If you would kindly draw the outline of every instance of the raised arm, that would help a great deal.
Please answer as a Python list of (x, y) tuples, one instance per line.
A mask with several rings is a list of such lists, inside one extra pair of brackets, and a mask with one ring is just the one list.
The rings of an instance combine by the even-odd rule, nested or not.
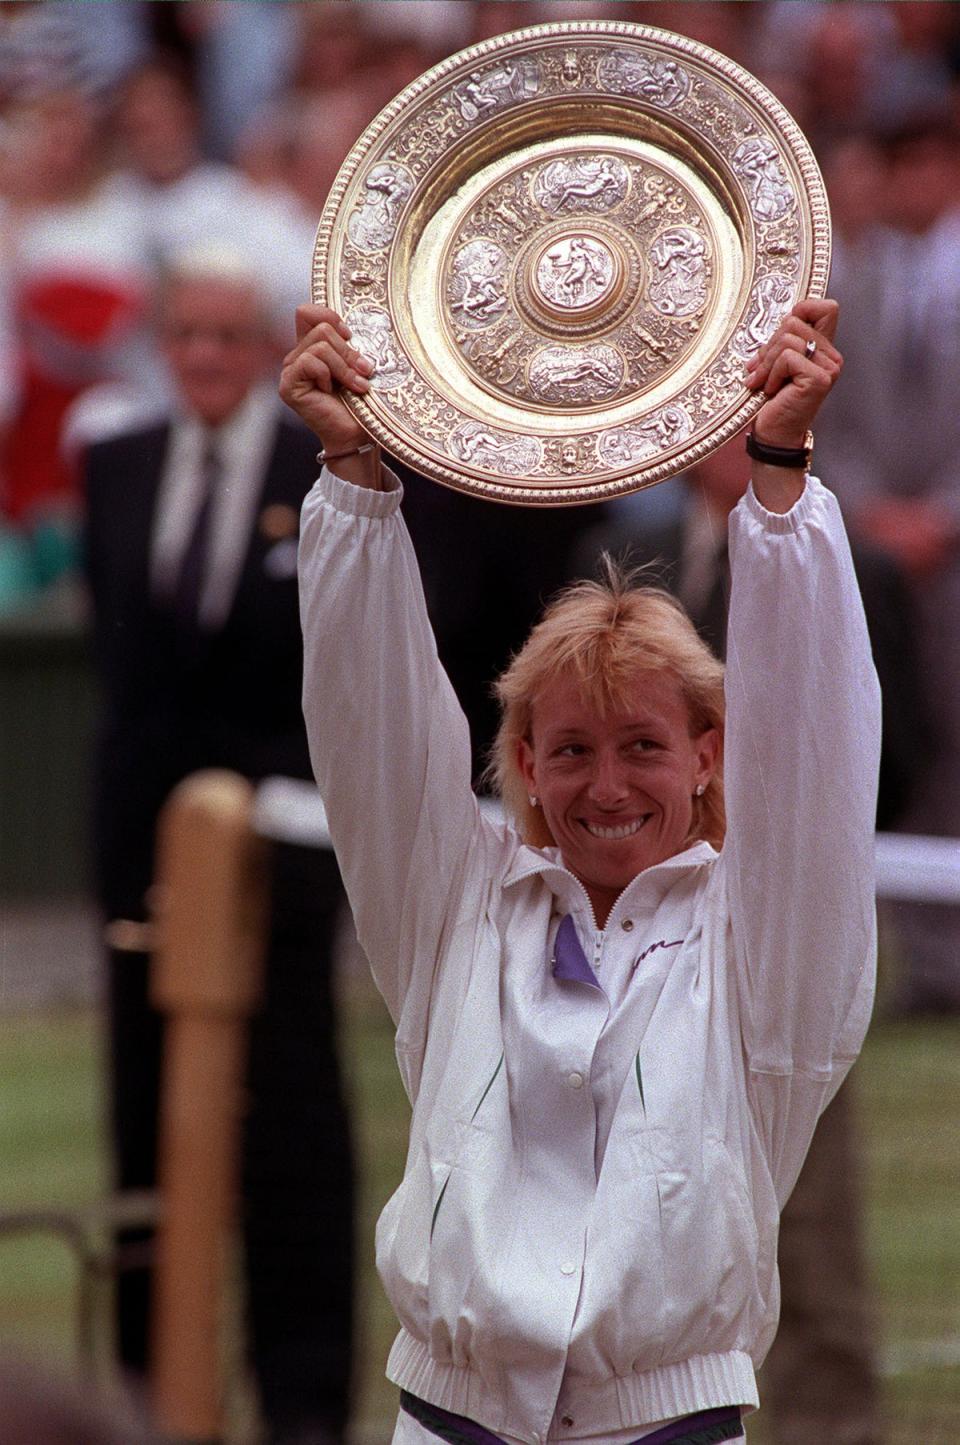
[[(828, 299), (799, 302), (769, 342), (759, 351), (748, 367), (748, 387), (767, 398), (751, 429), (760, 449), (772, 448), (776, 451), (801, 451), (816, 414), (841, 372), (842, 358), (834, 343), (838, 317), (838, 303)], [(754, 458), (751, 479), (755, 496), (767, 512), (786, 513), (794, 506), (804, 491), (806, 469), (802, 463), (795, 467), (768, 464)]]
[(282, 398), (320, 439), (324, 453), (331, 459), (327, 464), (332, 473), (354, 485), (373, 490), (383, 490), (380, 450), (359, 424), (342, 399), (343, 389), (362, 396), (369, 388), (369, 379), (374, 369), (371, 362), (350, 345), (350, 330), (331, 308), (311, 304), (299, 307), (296, 314), (296, 344), (284, 359), (279, 390)]
[[(729, 829), (724, 854), (741, 999), (742, 1032), (754, 1108), (781, 1197), (791, 1188), (817, 1116), (860, 1047), (872, 998), (874, 951), (873, 839), (879, 747), (879, 695), (860, 597), (836, 500), (820, 483), (797, 472), (754, 464), (752, 487), (731, 518), (732, 599), (728, 637), (726, 782)], [(760, 358), (754, 382), (773, 394), (757, 418), (757, 434), (767, 445), (798, 446), (840, 368), (830, 341), (836, 308), (808, 301), (793, 316)]]
[(365, 367), (334, 313), (304, 307), (299, 315), (300, 340), (285, 362), (280, 393), (315, 431), (331, 459), (304, 505), (300, 547), (301, 611), (304, 633), (304, 708), (313, 764), (360, 937), (398, 1029), (398, 1046), (414, 1054), (422, 1047), (430, 1006), (434, 963), (443, 931), (453, 926), (464, 868), (482, 829), (470, 784), (470, 750), (466, 722), (439, 662), (423, 599), (415, 557), (399, 512), (399, 483), (381, 468), (376, 452), (356, 450), (369, 441), (336, 393), (340, 387), (365, 390)]

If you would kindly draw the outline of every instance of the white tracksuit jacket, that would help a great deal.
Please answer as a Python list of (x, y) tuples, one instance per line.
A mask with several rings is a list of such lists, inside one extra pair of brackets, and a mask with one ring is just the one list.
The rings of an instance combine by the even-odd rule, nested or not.
[[(637, 876), (598, 932), (586, 892), (553, 851), (535, 850), (481, 814), (471, 793), (468, 728), (436, 656), (413, 551), (399, 513), (400, 487), (376, 494), (324, 473), (304, 504), (300, 557), (305, 656), (304, 704), (313, 761), (361, 941), (397, 1028), (396, 1053), (413, 1110), (405, 1177), (377, 1224), (377, 1265), (402, 1327), (389, 1359), (389, 1378), (416, 1395), (501, 1433), (539, 1445), (556, 1417), (571, 1438), (611, 1433), (722, 1404), (756, 1404), (755, 1371), (776, 1333), (778, 1214), (795, 1181), (818, 1118), (860, 1049), (872, 1002), (875, 956), (873, 839), (880, 699), (848, 546), (834, 497), (813, 478), (790, 514), (768, 514), (750, 490), (731, 518), (732, 603), (729, 629), (725, 774), (729, 834), (720, 854), (703, 842)], [(553, 937), (568, 913), (600, 986), (552, 975)]]

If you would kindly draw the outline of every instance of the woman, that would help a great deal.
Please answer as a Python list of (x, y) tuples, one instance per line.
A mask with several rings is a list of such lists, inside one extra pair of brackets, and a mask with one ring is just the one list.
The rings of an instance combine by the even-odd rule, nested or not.
[(821, 1112), (859, 1050), (871, 1006), (874, 956), (872, 842), (878, 743), (878, 696), (863, 616), (835, 500), (803, 470), (802, 438), (840, 369), (833, 302), (799, 304), (750, 368), (749, 385), (768, 396), (754, 428), (765, 455), (730, 526), (733, 578), (724, 742), (719, 669), (675, 608), (656, 594), (587, 585), (556, 604), (499, 683), (505, 711), (496, 767), (520, 834), (487, 821), (471, 795), (467, 727), (437, 661), (394, 481), (337, 394), (364, 391), (371, 371), (334, 313), (308, 306), (298, 315), (299, 342), (286, 360), (280, 392), (322, 438), (327, 464), (304, 509), (300, 581), (306, 645), (305, 708), (317, 776), (362, 941), (397, 1028), (397, 1058), (414, 1109), (405, 1178), (377, 1225), (377, 1265), (402, 1325), (387, 1370), (403, 1392), (395, 1441), (709, 1442), (743, 1438), (742, 1414), (758, 1404), (754, 1374), (776, 1332), (776, 1225)]

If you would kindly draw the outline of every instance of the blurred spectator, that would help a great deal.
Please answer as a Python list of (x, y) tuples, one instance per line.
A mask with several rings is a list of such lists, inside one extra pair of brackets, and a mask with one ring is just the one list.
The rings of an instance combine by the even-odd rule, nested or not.
[[(477, 43), (536, 22), (531, 13), (532, 7), (529, 0), (477, 0), (472, 9), (470, 43)], [(536, 20), (544, 19), (543, 15), (537, 15)]]
[(156, 52), (127, 74), (118, 92), (114, 120), (121, 164), (153, 197), (187, 179), (200, 191), (212, 186), (230, 174), (227, 167), (202, 163), (196, 98), (186, 63), (172, 53)]
[(318, 221), (340, 166), (374, 115), (367, 93), (359, 86), (332, 90), (323, 96), (299, 96), (254, 117), (241, 136), (236, 158), (240, 170), (270, 204), (277, 206), (301, 235), (304, 256), (301, 279), (305, 289)]
[(148, 245), (139, 214), (131, 212), (106, 169), (102, 107), (98, 101), (76, 86), (15, 95), (7, 105), (0, 161), (0, 253), (4, 259), (0, 299), (0, 372), (8, 384), (0, 418), (0, 515), (29, 541), (33, 529), (52, 515), (67, 523), (77, 502), (75, 482), (59, 450), (63, 419), (74, 398), (96, 381), (125, 378), (138, 387), (152, 372), (145, 327), (151, 272)]
[(206, 151), (223, 160), (230, 158), (248, 118), (268, 104), (282, 97), (289, 87), (299, 45), (297, 6), (272, 0), (245, 0), (244, 4), (204, 3), (189, 6), (195, 27), (199, 30), (196, 51), (197, 83), (203, 102), (203, 133)]
[(615, 6), (613, 19), (623, 18), (673, 31), (714, 49), (740, 63), (749, 65), (751, 60), (749, 30), (755, 23), (749, 6), (712, 3), (712, 0), (657, 0), (657, 3), (636, 3), (625, 6)]
[[(921, 751), (918, 790), (899, 825), (912, 832), (960, 837), (960, 405), (960, 144), (945, 110), (916, 118), (886, 139), (883, 222), (862, 233), (854, 251), (839, 238), (834, 285), (842, 306), (842, 343), (847, 360), (843, 382), (822, 415), (817, 444), (854, 530), (894, 557), (910, 579), (919, 617), (923, 680), (936, 707), (931, 744)], [(943, 905), (898, 904), (893, 912), (903, 945), (905, 976), (898, 1006), (909, 1011), (960, 1010), (960, 909)]]
[(817, 149), (853, 128), (868, 126), (881, 78), (895, 44), (895, 24), (890, 5), (879, 7), (863, 0), (853, 0), (842, 5), (824, 4), (817, 0), (775, 0), (761, 13), (755, 38), (754, 61), (759, 76), (784, 101)]
[(88, 95), (104, 94), (147, 49), (147, 5), (119, 0), (99, 0), (95, 26), (90, 24), (89, 12), (69, 0), (33, 0), (33, 4), (13, 2), (0, 5), (0, 97), (16, 94), (27, 96), (61, 88), (78, 88)]
[(277, 318), (286, 333), (292, 309), (310, 297), (312, 262), (318, 223), (340, 166), (374, 114), (369, 95), (359, 83), (321, 95), (295, 95), (253, 118), (241, 135), (236, 155), (239, 171), (254, 190), (254, 213), (248, 233), (260, 238), (258, 256), (267, 258), (274, 295), (286, 297), (285, 306), (278, 303)]
[[(282, 99), (290, 91), (300, 46), (301, 13), (314, 8), (311, 0), (299, 5), (287, 0), (245, 0), (241, 5), (220, 0), (179, 0), (174, 4), (153, 0), (148, 6), (153, 49), (180, 58), (195, 83), (204, 153), (208, 158), (226, 160), (233, 153), (241, 131), (255, 112)], [(345, 12), (354, 8), (350, 2), (340, 6)]]
[[(821, 167), (828, 194), (837, 248), (835, 265), (840, 268), (853, 262), (862, 243), (869, 248), (873, 229), (880, 219), (885, 202), (886, 166), (881, 146), (875, 138), (858, 132), (852, 132), (828, 147), (820, 156)], [(835, 286), (838, 272), (834, 271), (832, 280)]]
[[(291, 300), (284, 222), (262, 207), (260, 194), (234, 166), (203, 158), (199, 108), (188, 67), (175, 56), (156, 54), (127, 76), (117, 98), (115, 117), (121, 167), (116, 186), (133, 213), (140, 213), (155, 260), (161, 263), (184, 248), (214, 240), (244, 251), (251, 264), (261, 268), (265, 283), (274, 282), (274, 301), (278, 314)], [(303, 257), (296, 300), (303, 299), (309, 256)]]
[(353, 4), (345, 5), (338, 0), (308, 0), (295, 8), (296, 23), (298, 27), (291, 87), (297, 93), (322, 93), (348, 83), (365, 62), (367, 38), (362, 22), (364, 7)]
[(960, 11), (957, 6), (924, 0), (894, 0), (890, 7), (896, 24), (895, 42), (887, 56), (872, 116), (875, 125), (888, 130), (902, 123), (905, 118), (943, 108), (956, 74), (957, 48), (960, 43)]
[(391, 0), (366, 0), (359, 10), (364, 43), (364, 63), (360, 81), (378, 111), (422, 73), (468, 44), (471, 39), (472, 7), (463, 5), (459, 0), (406, 0), (402, 7)]
[(960, 13), (957, 6), (926, 2), (878, 5), (865, 0), (848, 0), (842, 5), (823, 0), (777, 0), (764, 8), (757, 23), (754, 62), (758, 74), (789, 107), (817, 150), (857, 130), (894, 127), (905, 116), (941, 104), (951, 85), (951, 62), (960, 32)]
[[(109, 926), (108, 977), (112, 1141), (119, 1188), (150, 1188), (155, 1178), (161, 1029), (147, 992), (150, 960), (143, 939), (123, 943), (147, 919), (157, 815), (175, 784), (199, 768), (226, 767), (254, 780), (273, 773), (308, 779), (311, 773), (300, 703), (302, 662), (296, 575), (299, 508), (315, 474), (315, 440), (280, 415), (262, 289), (240, 255), (202, 253), (185, 258), (167, 279), (160, 312), (161, 337), (178, 389), (176, 412), (157, 425), (104, 440), (87, 454), (86, 566), (93, 602), (95, 655), (104, 701), (95, 772), (95, 858), (99, 902)], [(333, 932), (343, 893), (332, 853), (282, 844), (272, 850), (272, 901), (263, 1002), (251, 1029), (242, 1195), (251, 1358), (272, 1445), (329, 1445), (344, 1438), (351, 1364), (353, 1200), (349, 1132), (336, 1058), (332, 987)], [(118, 1349), (124, 1367), (137, 1374), (146, 1368), (151, 1276), (140, 1268), (122, 1273), (118, 1290)]]

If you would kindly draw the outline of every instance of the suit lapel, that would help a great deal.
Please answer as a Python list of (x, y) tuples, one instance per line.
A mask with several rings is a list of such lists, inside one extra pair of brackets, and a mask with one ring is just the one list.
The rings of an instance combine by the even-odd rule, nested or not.
[(120, 511), (116, 528), (110, 529), (126, 553), (120, 564), (131, 589), (135, 586), (141, 590), (144, 609), (150, 611), (152, 601), (152, 570), (151, 563), (152, 541), (162, 476), (171, 437), (171, 426), (167, 423), (144, 434), (138, 444), (136, 459), (136, 477), (122, 477), (115, 492), (114, 503)]
[[(299, 510), (309, 479), (304, 482), (299, 461), (299, 449), (291, 445), (291, 430), (278, 422), (251, 518), (251, 527), (227, 625), (238, 604), (256, 606), (265, 591), (275, 586), (281, 565), (285, 568), (290, 564), (290, 570), (281, 575), (295, 576), (295, 551), (299, 528)], [(292, 549), (291, 554), (283, 560), (278, 553), (281, 548)], [(277, 565), (271, 572), (271, 554)]]

